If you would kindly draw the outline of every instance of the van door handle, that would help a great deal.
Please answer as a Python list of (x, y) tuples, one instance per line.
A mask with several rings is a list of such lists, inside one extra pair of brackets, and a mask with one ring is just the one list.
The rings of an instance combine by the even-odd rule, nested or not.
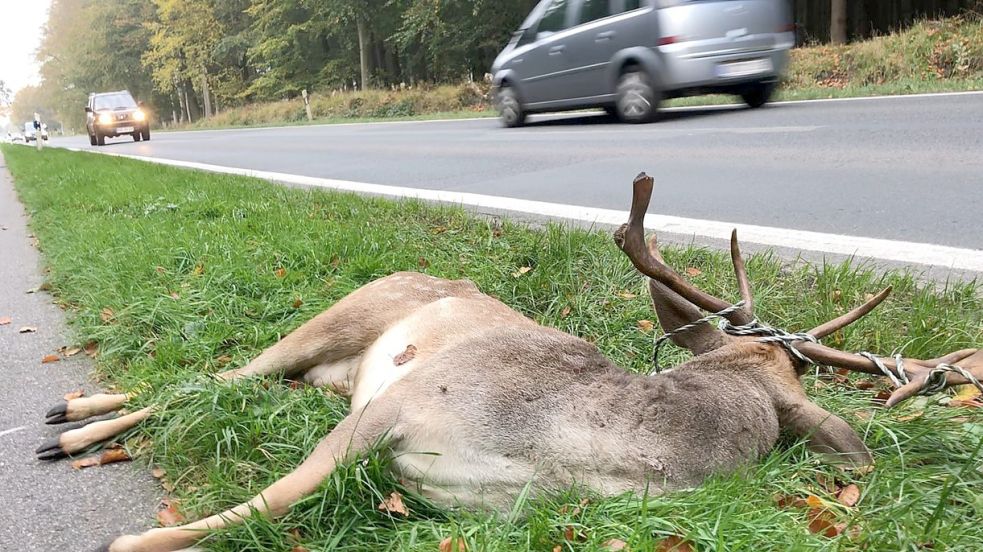
[(616, 35), (615, 31), (603, 31), (605, 32), (598, 33), (595, 38), (595, 42), (600, 42), (612, 39)]
[(556, 45), (558, 46), (554, 46), (549, 49), (549, 55), (558, 55), (562, 54), (565, 49), (565, 45)]

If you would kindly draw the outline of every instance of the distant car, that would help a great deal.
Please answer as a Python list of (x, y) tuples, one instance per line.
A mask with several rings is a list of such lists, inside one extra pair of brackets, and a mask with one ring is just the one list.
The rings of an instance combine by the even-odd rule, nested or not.
[[(34, 121), (24, 122), (24, 132), (23, 137), (27, 143), (36, 140), (37, 134)], [(41, 139), (47, 141), (49, 138), (46, 125), (42, 124), (41, 131)]]
[(124, 135), (131, 135), (134, 141), (150, 140), (149, 115), (143, 108), (143, 103), (135, 101), (128, 90), (90, 94), (85, 110), (86, 114), (86, 129), (91, 145), (104, 146), (106, 138)]
[(521, 126), (529, 113), (600, 107), (630, 123), (653, 121), (662, 100), (689, 95), (716, 93), (739, 94), (750, 107), (760, 107), (768, 101), (786, 65), (796, 36), (788, 0), (543, 0), (536, 6), (492, 65), (495, 102), (505, 127)]
[(11, 143), (21, 142), (25, 142), (25, 140), (24, 136), (19, 133), (14, 133), (10, 138)]

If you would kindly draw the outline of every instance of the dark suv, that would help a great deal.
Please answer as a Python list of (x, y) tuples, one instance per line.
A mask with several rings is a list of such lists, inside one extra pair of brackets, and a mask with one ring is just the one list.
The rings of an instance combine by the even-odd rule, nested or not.
[(121, 91), (90, 94), (85, 110), (86, 114), (86, 128), (91, 145), (104, 145), (106, 137), (115, 137), (126, 134), (132, 135), (134, 141), (150, 140), (149, 119), (147, 112), (143, 108), (143, 102), (135, 102), (129, 91)]

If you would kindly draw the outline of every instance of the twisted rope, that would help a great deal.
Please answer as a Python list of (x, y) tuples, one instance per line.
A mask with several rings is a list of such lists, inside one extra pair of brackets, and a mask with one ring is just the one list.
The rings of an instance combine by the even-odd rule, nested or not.
[[(654, 369), (650, 374), (662, 373), (663, 369), (659, 363), (659, 355), (662, 345), (674, 336), (691, 330), (716, 318), (720, 319), (718, 327), (729, 335), (742, 336), (761, 336), (758, 342), (780, 344), (796, 359), (806, 364), (817, 364), (799, 351), (793, 344), (804, 341), (818, 343), (818, 339), (813, 335), (806, 332), (792, 333), (760, 323), (757, 319), (743, 325), (732, 325), (726, 317), (742, 308), (746, 304), (743, 300), (720, 311), (709, 314), (697, 320), (665, 333), (655, 339), (653, 358)], [(946, 374), (950, 372), (959, 374), (983, 393), (983, 384), (967, 370), (953, 364), (941, 363), (929, 371), (918, 392), (919, 396), (937, 393), (946, 388)], [(854, 353), (867, 359), (882, 373), (891, 380), (896, 389), (910, 383), (902, 355), (898, 354), (894, 355), (897, 375), (889, 369), (878, 356), (866, 351)]]

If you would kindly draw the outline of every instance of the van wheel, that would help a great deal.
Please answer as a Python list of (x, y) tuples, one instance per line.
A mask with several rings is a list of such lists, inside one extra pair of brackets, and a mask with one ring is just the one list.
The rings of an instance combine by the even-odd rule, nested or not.
[(499, 114), (503, 125), (509, 128), (515, 128), (523, 125), (526, 118), (526, 114), (522, 107), (518, 97), (512, 87), (504, 86), (498, 91), (497, 100)]
[(741, 97), (746, 104), (752, 108), (760, 108), (768, 102), (775, 89), (774, 83), (758, 83), (748, 87), (746, 90), (741, 93)]
[(623, 122), (636, 124), (651, 122), (657, 114), (660, 98), (658, 93), (651, 84), (649, 78), (644, 72), (634, 69), (630, 69), (619, 78), (616, 90), (616, 107), (617, 115)]
[(95, 135), (93, 134), (89, 134), (88, 137), (89, 137), (89, 141), (91, 146), (96, 146), (97, 144), (97, 140)]
[(95, 132), (96, 144), (96, 145), (100, 146), (104, 146), (105, 144), (105, 136), (104, 136), (97, 131)]
[(141, 141), (141, 133), (140, 132), (136, 132), (132, 133), (133, 142), (137, 142)]
[(142, 140), (147, 141), (151, 140), (150, 139), (150, 132), (149, 127), (145, 127), (141, 132)]

